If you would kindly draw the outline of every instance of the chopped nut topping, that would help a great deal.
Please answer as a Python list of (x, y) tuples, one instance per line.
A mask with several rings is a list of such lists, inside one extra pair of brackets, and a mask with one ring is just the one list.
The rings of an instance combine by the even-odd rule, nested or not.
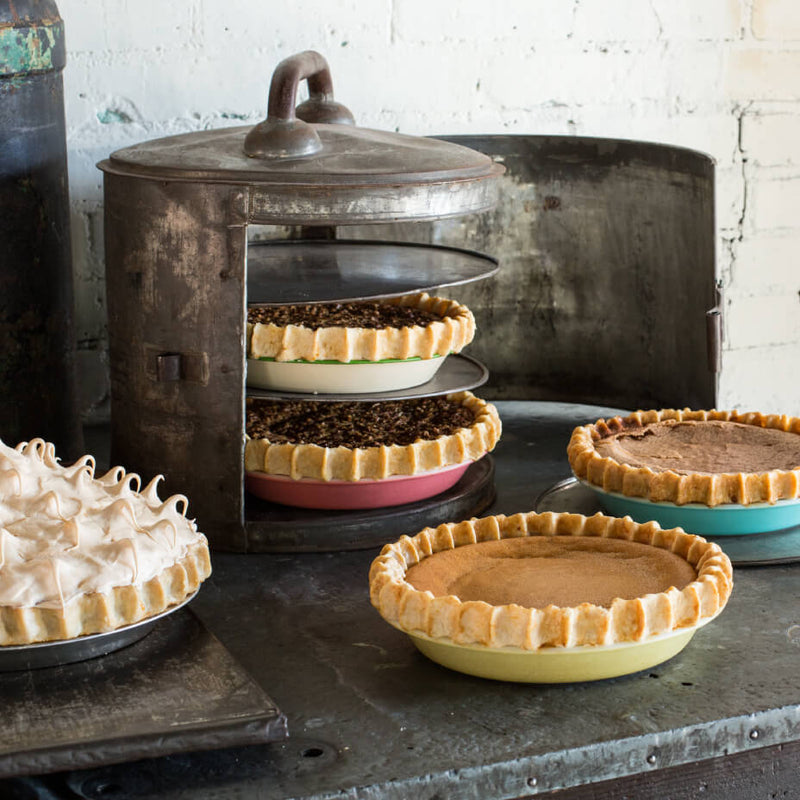
[(270, 401), (250, 399), (247, 406), (247, 434), (253, 439), (266, 438), (272, 443), (314, 444), (325, 447), (338, 447), (363, 448), (382, 445), (408, 445), (419, 440), (432, 440), (472, 425), (475, 420), (474, 414), (469, 408), (440, 396), (410, 400), (375, 402)]
[(289, 305), (251, 308), (248, 312), (249, 323), (273, 324), (278, 326), (293, 325), (301, 326), (315, 330), (324, 327), (338, 327), (380, 329), (388, 327), (399, 328), (418, 326), (424, 327), (434, 321), (441, 319), (439, 315), (419, 308), (375, 302), (365, 303), (342, 303), (306, 305)]

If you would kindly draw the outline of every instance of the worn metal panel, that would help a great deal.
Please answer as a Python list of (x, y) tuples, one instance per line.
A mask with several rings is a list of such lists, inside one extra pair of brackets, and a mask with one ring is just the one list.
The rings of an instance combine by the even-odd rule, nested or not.
[(429, 224), (341, 228), (341, 235), (454, 244), (486, 252), (499, 259), (500, 269), (495, 278), (449, 292), (475, 312), (478, 329), (469, 353), (487, 364), (492, 375), (483, 393), (493, 398), (561, 400), (638, 407), (713, 407), (716, 400), (716, 374), (708, 367), (706, 311), (716, 305), (714, 199), (714, 163), (708, 156), (686, 149), (647, 143), (573, 137), (487, 135), (446, 137), (491, 155), (503, 163), (507, 171), (499, 180), (498, 206), (490, 213)]
[(66, 146), (62, 75), (65, 62), (64, 31), (55, 3), (21, 0), (0, 10), (0, 234), (4, 254), (0, 263), (0, 437), (10, 444), (40, 436), (55, 443), (60, 457), (70, 459), (81, 455), (82, 445), (75, 376), (75, 349)]
[[(3, 725), (0, 734), (0, 776), (39, 774), (80, 766), (84, 768), (170, 753), (273, 741), (286, 737), (286, 720), (270, 698), (221, 645), (187, 610), (160, 621), (152, 632), (138, 642), (112, 654), (74, 664), (0, 675), (0, 700), (3, 706)], [(9, 797), (0, 785), (0, 796)]]
[(111, 374), (112, 461), (140, 473), (145, 480), (158, 473), (166, 475), (166, 492), (182, 492), (190, 498), (190, 512), (212, 543), (244, 550), (242, 523), (244, 402), (246, 198), (243, 192), (227, 186), (161, 182), (105, 175), (106, 270)]

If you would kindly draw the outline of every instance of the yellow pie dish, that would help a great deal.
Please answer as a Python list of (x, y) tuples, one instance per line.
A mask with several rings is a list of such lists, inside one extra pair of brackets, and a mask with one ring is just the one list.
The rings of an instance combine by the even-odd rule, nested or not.
[(385, 546), (370, 568), (370, 601), (387, 622), (409, 635), (421, 652), (444, 666), (467, 673), (502, 680), (544, 682), (593, 680), (626, 674), (655, 665), (679, 652), (697, 630), (722, 611), (733, 587), (730, 561), (717, 545), (678, 529), (664, 530), (655, 523), (638, 524), (629, 519), (549, 512), (493, 516), (430, 528)]

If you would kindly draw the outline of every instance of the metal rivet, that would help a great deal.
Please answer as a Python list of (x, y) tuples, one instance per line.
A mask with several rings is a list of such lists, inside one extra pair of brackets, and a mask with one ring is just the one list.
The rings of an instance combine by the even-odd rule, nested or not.
[(749, 735), (750, 739), (754, 739), (752, 740), (758, 739), (759, 735), (759, 733), (758, 729), (754, 729), (749, 732)]
[(526, 782), (527, 786), (531, 787), (531, 788), (536, 786), (538, 782), (536, 777), (529, 777)]
[(657, 762), (657, 758), (655, 754), (651, 754), (647, 756), (646, 760), (648, 764), (654, 764)]

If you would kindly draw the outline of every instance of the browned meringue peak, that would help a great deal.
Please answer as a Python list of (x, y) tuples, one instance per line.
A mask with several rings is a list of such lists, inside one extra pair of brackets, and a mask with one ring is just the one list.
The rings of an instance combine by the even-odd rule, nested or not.
[(53, 445), (38, 439), (12, 448), (0, 442), (0, 606), (55, 608), (62, 607), (80, 594), (106, 591), (116, 586), (142, 585), (185, 556), (188, 549), (205, 539), (186, 516), (188, 501), (183, 495), (175, 495), (161, 501), (156, 490), (161, 476), (156, 477), (139, 493), (140, 477), (117, 466), (98, 478), (94, 476), (95, 461), (89, 455), (66, 467), (59, 465)]

